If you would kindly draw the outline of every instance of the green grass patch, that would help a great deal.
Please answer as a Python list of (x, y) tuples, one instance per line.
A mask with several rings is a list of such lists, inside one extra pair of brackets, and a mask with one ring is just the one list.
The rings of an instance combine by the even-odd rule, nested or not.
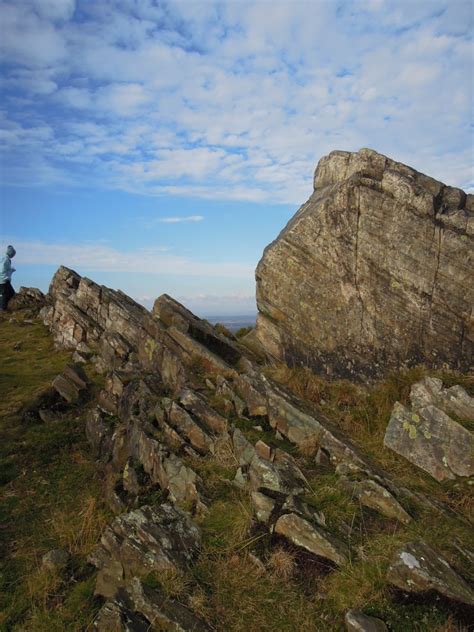
[[(9, 319), (2, 318), (0, 329), (0, 355), (7, 360), (6, 369), (0, 377), (0, 464), (2, 475), (0, 490), (1, 553), (0, 572), (0, 631), (84, 630), (89, 627), (99, 605), (93, 596), (94, 572), (85, 561), (110, 516), (103, 506), (101, 486), (86, 443), (84, 430), (86, 409), (71, 407), (56, 420), (44, 423), (23, 417), (22, 411), (32, 406), (70, 359), (70, 354), (56, 350), (46, 329), (37, 320), (30, 324), (20, 312)], [(41, 569), (41, 558), (51, 548), (65, 548), (70, 553), (70, 564), (65, 574), (61, 576)]]

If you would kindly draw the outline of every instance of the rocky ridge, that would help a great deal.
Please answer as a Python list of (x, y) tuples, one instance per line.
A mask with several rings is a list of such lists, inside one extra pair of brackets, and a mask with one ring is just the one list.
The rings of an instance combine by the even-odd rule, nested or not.
[[(40, 314), (60, 346), (73, 350), (75, 362), (52, 385), (66, 402), (79, 402), (87, 385), (77, 363), (92, 362), (104, 376), (104, 386), (88, 416), (87, 435), (103, 475), (108, 504), (117, 515), (89, 560), (98, 568), (96, 592), (106, 600), (94, 625), (98, 630), (125, 629), (195, 630), (208, 629), (208, 623), (193, 613), (188, 604), (174, 601), (144, 583), (149, 572), (186, 571), (200, 555), (200, 523), (212, 503), (212, 491), (193, 465), (213, 456), (223, 444), (230, 446), (235, 460), (235, 478), (231, 484), (249, 492), (254, 514), (255, 526), (324, 563), (328, 573), (353, 563), (359, 555), (352, 542), (350, 523), (328, 524), (325, 514), (308, 499), (313, 487), (294, 453), (312, 443), (314, 463), (322, 462), (336, 478), (338, 487), (380, 518), (380, 523), (408, 525), (416, 522), (420, 506), (430, 506), (430, 500), (399, 485), (378, 468), (315, 408), (265, 376), (253, 352), (230, 337), (223, 335), (168, 296), (158, 298), (151, 313), (121, 293), (102, 287), (62, 266), (55, 275)], [(423, 566), (423, 583), (408, 578), (397, 580), (400, 556), (393, 562), (386, 580), (405, 592), (434, 591), (465, 607), (472, 605), (472, 591), (457, 570), (430, 548), (436, 562)], [(242, 428), (253, 427), (264, 431), (261, 440), (251, 441)], [(364, 613), (354, 613), (345, 618), (348, 629), (364, 619)], [(159, 495), (159, 502), (149, 504), (150, 493)], [(427, 552), (420, 543), (417, 556)], [(374, 620), (369, 625), (384, 625)]]
[(305, 365), (329, 375), (360, 379), (385, 375), (390, 371), (422, 362), (428, 366), (470, 369), (474, 352), (473, 306), (474, 300), (472, 277), (474, 225), (474, 196), (444, 184), (369, 149), (362, 149), (356, 153), (335, 151), (320, 160), (314, 175), (314, 191), (279, 235), (266, 249), (256, 271), (258, 316), (255, 337), (269, 356), (293, 366)]

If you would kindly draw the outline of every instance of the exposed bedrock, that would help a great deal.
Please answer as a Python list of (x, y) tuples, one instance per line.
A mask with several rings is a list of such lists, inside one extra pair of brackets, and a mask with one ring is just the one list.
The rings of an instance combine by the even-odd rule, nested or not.
[(474, 221), (474, 196), (444, 184), (368, 149), (355, 153), (334, 151), (319, 162), (314, 176), (314, 192), (278, 236), (265, 250), (256, 272), (258, 309), (257, 338), (270, 356), (293, 365), (304, 365), (337, 376), (364, 378), (383, 375), (390, 370), (423, 362), (432, 367), (446, 366), (467, 370), (474, 354), (473, 304), (474, 286), (472, 276)]

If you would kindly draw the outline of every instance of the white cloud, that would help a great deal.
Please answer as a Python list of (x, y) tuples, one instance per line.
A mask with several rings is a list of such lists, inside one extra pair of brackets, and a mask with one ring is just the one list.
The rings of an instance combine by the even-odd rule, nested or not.
[(199, 222), (204, 220), (204, 216), (200, 215), (193, 215), (191, 216), (174, 216), (159, 218), (156, 221), (160, 223), (168, 223), (175, 224), (173, 223), (192, 222)]
[(220, 262), (214, 263), (186, 258), (174, 255), (166, 254), (166, 250), (161, 247), (140, 249), (133, 251), (120, 251), (101, 242), (95, 243), (48, 243), (40, 241), (27, 241), (13, 237), (9, 237), (9, 243), (14, 243), (18, 254), (18, 261), (24, 264), (64, 266), (75, 268), (81, 273), (93, 271), (131, 273), (153, 275), (173, 275), (197, 277), (222, 277), (252, 279), (254, 272), (252, 265), (238, 262)]
[(411, 3), (392, 0), (338, 3), (274, 2), (270, 20), (268, 2), (188, 2), (156, 3), (149, 0), (105, 0), (99, 3), (78, 3), (82, 20), (74, 20), (74, 0), (29, 0), (19, 4), (0, 1), (0, 16), (6, 25), (3, 52), (10, 67), (4, 84), (7, 90), (12, 122), (18, 123), (17, 105), (22, 103), (21, 115), (33, 122), (19, 126), (25, 129), (52, 129), (51, 136), (42, 140), (30, 132), (16, 132), (7, 126), (3, 141), (9, 149), (20, 152), (20, 137), (27, 163), (32, 150), (55, 173), (58, 157), (62, 159), (61, 169), (72, 178), (75, 166), (82, 165), (80, 184), (87, 172), (90, 184), (153, 195), (179, 195), (298, 204), (311, 192), (312, 172), (318, 158), (334, 149), (354, 150), (367, 145), (397, 158), (404, 155), (418, 170), (429, 171), (433, 164), (446, 165), (435, 173), (449, 184), (469, 187), (469, 125), (472, 100), (467, 77), (472, 76), (472, 44), (467, 39), (472, 12), (463, 0), (446, 5), (438, 0)]

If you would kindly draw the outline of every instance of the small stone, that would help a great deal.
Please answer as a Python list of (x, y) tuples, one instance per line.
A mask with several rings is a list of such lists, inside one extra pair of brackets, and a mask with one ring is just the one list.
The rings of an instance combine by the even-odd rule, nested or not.
[(260, 440), (255, 444), (255, 450), (258, 455), (259, 456), (264, 459), (271, 461), (272, 459), (272, 449), (269, 445), (264, 442)]
[(285, 514), (278, 519), (274, 529), (275, 533), (282, 535), (295, 545), (301, 547), (314, 554), (329, 560), (340, 566), (347, 562), (349, 551), (345, 544), (337, 539), (324, 529), (311, 524), (306, 520), (295, 514)]
[(68, 365), (61, 374), (56, 377), (53, 381), (52, 386), (60, 395), (64, 399), (69, 403), (74, 403), (78, 401), (82, 392), (87, 388), (87, 377), (82, 369), (76, 365)]
[(251, 497), (254, 507), (256, 517), (258, 521), (267, 524), (269, 521), (276, 504), (274, 500), (264, 494), (257, 492), (252, 492)]
[(319, 447), (316, 454), (315, 459), (315, 463), (320, 466), (327, 467), (331, 465), (331, 462), (329, 454), (323, 449)]
[(384, 622), (380, 619), (366, 615), (360, 611), (356, 610), (349, 610), (345, 616), (345, 624), (347, 632), (387, 632), (388, 629)]
[(47, 570), (59, 573), (65, 570), (68, 564), (70, 558), (69, 554), (66, 550), (62, 549), (53, 549), (48, 552), (43, 556), (42, 561), (42, 567)]
[(48, 409), (38, 409), (38, 414), (41, 420), (45, 423), (49, 423), (57, 421), (61, 418), (60, 417), (57, 413), (52, 410)]

